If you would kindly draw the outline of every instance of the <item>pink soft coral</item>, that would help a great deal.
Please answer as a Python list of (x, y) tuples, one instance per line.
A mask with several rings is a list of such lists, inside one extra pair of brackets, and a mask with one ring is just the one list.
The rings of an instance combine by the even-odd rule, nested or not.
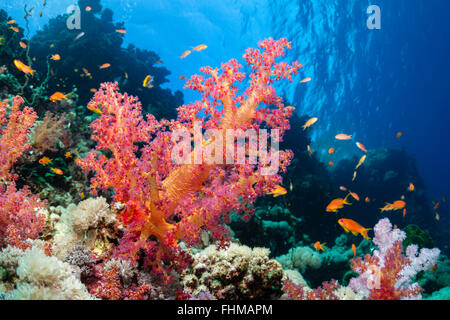
[(416, 283), (411, 283), (411, 279), (420, 271), (429, 269), (436, 264), (440, 251), (436, 248), (432, 249), (422, 248), (419, 255), (417, 245), (409, 245), (406, 250), (406, 257), (403, 253), (402, 241), (406, 238), (406, 234), (402, 231), (396, 228), (393, 229), (389, 219), (385, 218), (380, 220), (374, 228), (375, 236), (373, 240), (374, 244), (378, 247), (378, 250), (374, 250), (372, 256), (366, 255), (364, 259), (360, 258), (353, 260), (352, 269), (361, 276), (351, 279), (349, 286), (364, 297), (371, 300), (420, 299), (422, 288)]
[[(179, 108), (178, 120), (158, 121), (149, 114), (145, 120), (141, 113), (141, 106), (136, 98), (118, 92), (117, 84), (104, 83), (89, 104), (90, 109), (100, 108), (102, 115), (92, 123), (93, 138), (97, 143), (96, 149), (89, 152), (86, 158), (76, 161), (86, 172), (95, 171), (91, 186), (93, 193), (97, 189), (114, 190), (114, 200), (127, 205), (119, 217), (126, 230), (116, 253), (121, 256), (136, 259), (140, 250), (146, 253), (146, 264), (153, 266), (154, 271), (162, 271), (162, 260), (179, 268), (185, 265), (183, 253), (178, 246), (178, 241), (183, 240), (188, 244), (195, 243), (203, 230), (209, 230), (214, 237), (225, 240), (227, 233), (224, 225), (228, 220), (228, 214), (232, 211), (245, 213), (244, 217), (248, 218), (252, 212), (250, 204), (282, 180), (277, 174), (265, 175), (260, 172), (269, 164), (263, 161), (258, 164), (246, 162), (238, 165), (224, 165), (209, 163), (193, 151), (186, 157), (194, 163), (179, 164), (172, 162), (172, 153), (176, 144), (170, 131), (183, 129), (190, 135), (195, 133), (197, 123), (205, 130), (216, 129), (224, 138), (228, 129), (253, 129), (258, 134), (260, 125), (279, 130), (279, 137), (289, 126), (289, 118), (295, 108), (283, 106), (271, 83), (282, 78), (290, 78), (302, 66), (296, 62), (291, 65), (274, 62), (277, 57), (284, 55), (284, 48), (290, 48), (290, 43), (283, 39), (278, 40), (268, 39), (258, 45), (264, 50), (248, 49), (244, 57), (252, 69), (249, 87), (240, 95), (236, 83), (246, 78), (236, 60), (222, 64), (221, 71), (207, 67), (200, 70), (210, 77), (194, 75), (188, 81), (186, 87), (202, 92), (202, 100)], [(292, 152), (279, 151), (280, 167), (284, 171), (292, 156)], [(206, 147), (211, 144), (213, 138), (205, 138), (201, 147)], [(275, 106), (264, 108), (261, 103)], [(225, 145), (222, 159), (225, 164)]]
[(20, 107), (23, 103), (22, 97), (13, 97), (11, 107), (7, 100), (0, 103), (0, 179), (0, 248), (8, 244), (24, 249), (31, 245), (25, 239), (33, 239), (37, 238), (45, 223), (45, 216), (41, 215), (37, 212), (43, 205), (38, 196), (32, 195), (27, 186), (18, 191), (14, 181), (18, 176), (10, 172), (15, 162), (29, 146), (27, 142), (27, 136), (37, 117), (33, 109), (29, 107), (25, 107), (20, 111)]

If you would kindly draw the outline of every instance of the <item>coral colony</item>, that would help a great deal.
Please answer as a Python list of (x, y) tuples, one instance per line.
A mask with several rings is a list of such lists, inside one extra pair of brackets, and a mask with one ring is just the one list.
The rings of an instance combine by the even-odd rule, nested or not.
[[(23, 62), (1, 67), (0, 74), (4, 99), (0, 104), (0, 299), (301, 299), (421, 299), (425, 287), (434, 286), (434, 292), (446, 287), (442, 279), (448, 259), (437, 260), (441, 252), (418, 226), (402, 231), (384, 217), (375, 224), (373, 240), (367, 235), (371, 227), (349, 219), (340, 219), (343, 231), (333, 244), (310, 239), (304, 226), (311, 218), (297, 214), (297, 205), (303, 213), (318, 206), (324, 212), (332, 192), (322, 187), (333, 183), (323, 166), (313, 156), (306, 130), (318, 120), (313, 117), (302, 127), (293, 107), (283, 103), (274, 86), (279, 81), (292, 81), (302, 67), (301, 63), (280, 61), (292, 44), (284, 38), (277, 40), (269, 38), (244, 52), (245, 68), (234, 59), (222, 64), (220, 68), (205, 67), (187, 80), (185, 87), (201, 93), (201, 100), (178, 107), (176, 118), (170, 120), (148, 113), (138, 98), (123, 91), (123, 81), (105, 82), (90, 90), (90, 100), (83, 109), (75, 106), (80, 93), (47, 92), (47, 81), (56, 86), (51, 65), (63, 58), (54, 52), (47, 57), (48, 72), (43, 84), (29, 87), (26, 83), (39, 81), (41, 71), (33, 71), (30, 57), (18, 56)], [(332, 222), (339, 229), (335, 213), (346, 209), (360, 198), (355, 192), (349, 191), (348, 195), (330, 202)], [(156, 54), (129, 48), (127, 54), (158, 63)], [(121, 37), (125, 30), (111, 21), (92, 17), (91, 24), (104, 23), (117, 30), (111, 37)], [(162, 77), (146, 77), (144, 90), (161, 90)], [(180, 97), (165, 91), (161, 96), (164, 108)], [(93, 82), (93, 75), (86, 69), (74, 67), (75, 74)], [(80, 45), (91, 40), (87, 33), (74, 42), (73, 36), (61, 37)], [(390, 206), (390, 211), (402, 210), (406, 203), (399, 200)], [(97, 70), (118, 71), (104, 61)], [(56, 27), (64, 21), (56, 18), (49, 24)], [(11, 52), (0, 51), (0, 55), (13, 59)], [(85, 12), (100, 12), (101, 7), (94, 6)], [(192, 50), (205, 50), (207, 45), (199, 45)], [(36, 35), (45, 44), (45, 33)], [(376, 163), (368, 160), (362, 169)], [(8, 16), (1, 11), (2, 22)], [(118, 70), (128, 79), (128, 73)]]

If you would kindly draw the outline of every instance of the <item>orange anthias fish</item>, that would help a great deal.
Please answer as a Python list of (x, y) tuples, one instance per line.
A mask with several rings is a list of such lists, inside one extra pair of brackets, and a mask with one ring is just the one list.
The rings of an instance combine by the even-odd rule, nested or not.
[(313, 152), (309, 144), (307, 147), (307, 150), (310, 155), (311, 157), (313, 153)]
[(13, 24), (17, 21), (14, 19), (9, 21), (5, 24), (9, 25)]
[(361, 150), (367, 153), (368, 152), (364, 145), (359, 142), (356, 142), (356, 146)]
[(328, 152), (329, 154), (333, 154), (335, 150), (335, 149), (331, 147), (332, 148), (329, 148)]
[(349, 232), (350, 232), (354, 235), (361, 234), (366, 240), (370, 239), (367, 232), (373, 229), (369, 228), (365, 228), (353, 220), (349, 219), (342, 218), (338, 220), (339, 225), (348, 233)]
[(349, 191), (350, 194), (355, 200), (360, 201), (360, 198), (357, 193), (356, 193)]
[(340, 208), (341, 210), (344, 206), (345, 205), (351, 205), (351, 203), (347, 202), (347, 198), (350, 196), (350, 192), (345, 198), (337, 198), (331, 201), (326, 208), (326, 211), (329, 212), (333, 212), (337, 213)]
[(24, 64), (24, 63), (19, 60), (15, 59), (14, 62), (14, 64), (18, 69), (26, 74), (31, 74), (33, 77), (35, 70), (33, 70), (28, 66)]
[(196, 51), (200, 51), (206, 49), (208, 46), (204, 44), (200, 45), (197, 46), (192, 48), (192, 49)]
[(92, 88), (91, 87), (90, 92), (94, 93), (98, 91), (97, 90), (96, 88)]
[(338, 188), (342, 191), (347, 191), (347, 188), (345, 186), (341, 186)]
[(352, 181), (354, 181), (356, 179), (357, 175), (357, 171), (354, 171), (353, 174)]
[(334, 166), (334, 162), (333, 161), (329, 161), (328, 164), (330, 166)]
[(360, 159), (356, 167), (355, 166), (355, 170), (356, 170), (363, 164), (366, 159), (366, 155), (363, 155)]
[(314, 243), (314, 246), (315, 250), (320, 251), (320, 250), (325, 251), (323, 247), (326, 243), (321, 244), (320, 241), (318, 241)]
[(397, 139), (401, 137), (402, 135), (403, 137), (403, 132), (398, 132), (395, 137)]
[(192, 51), (188, 50), (184, 52), (180, 57), (182, 59), (188, 56), (191, 52)]
[(338, 134), (334, 137), (338, 140), (350, 140), (352, 137), (352, 135), (342, 134)]
[(411, 192), (415, 190), (415, 187), (413, 183), (410, 183), (408, 187), (408, 191), (410, 191)]
[(440, 203), (438, 201), (433, 208), (435, 210), (439, 209), (438, 208)]
[(19, 44), (24, 50), (25, 48), (26, 50), (27, 46), (24, 42), (20, 41)]
[(88, 6), (84, 9), (88, 12), (89, 12), (93, 9), (89, 6)]
[(53, 102), (59, 101), (63, 99), (68, 100), (68, 99), (67, 95), (64, 94), (60, 92), (56, 92), (51, 96), (50, 96), (49, 100)]
[(47, 157), (43, 157), (38, 161), (41, 165), (45, 166), (53, 161), (49, 158)]
[(61, 58), (59, 54), (54, 54), (49, 58), (55, 61), (59, 61)]
[(405, 218), (407, 211), (405, 207), (403, 210), (403, 215), (402, 213), (403, 218)]
[(54, 167), (50, 168), (50, 170), (54, 172), (55, 174), (59, 175), (63, 175), (63, 171), (62, 170), (58, 168), (52, 168)]
[(17, 27), (11, 26), (10, 29), (17, 33), (19, 32), (19, 29)]
[(71, 153), (72, 152), (68, 151), (65, 153), (65, 157), (66, 159), (72, 157)]
[(356, 256), (356, 248), (355, 244), (352, 244), (352, 250), (354, 254), (353, 258), (357, 257)]
[(280, 185), (276, 185), (273, 189), (266, 193), (274, 196), (272, 197), (276, 197), (287, 194), (287, 190), (281, 186)]
[(382, 208), (380, 208), (381, 212), (388, 211), (401, 210), (405, 208), (406, 204), (403, 200), (398, 200), (392, 203), (386, 203), (386, 205)]
[(369, 203), (370, 202), (370, 198), (368, 197), (366, 197), (365, 200), (366, 203)]
[(440, 217), (438, 213), (436, 211), (436, 213), (435, 217), (438, 222), (440, 219)]
[(154, 78), (150, 75), (147, 75), (144, 80), (143, 83), (143, 87), (149, 88), (153, 88), (153, 82)]
[(102, 110), (97, 106), (93, 103), (89, 103), (87, 107), (90, 110), (96, 113), (101, 114), (102, 114)]
[(125, 34), (126, 32), (126, 30), (124, 29), (117, 29), (116, 32), (118, 33)]
[(306, 83), (312, 80), (310, 77), (308, 77), (300, 81), (300, 83)]
[(99, 65), (99, 69), (105, 69), (110, 67), (111, 65), (109, 63), (106, 63), (102, 64), (100, 67)]
[(310, 118), (302, 127), (304, 131), (305, 130), (316, 122), (317, 122), (318, 118), (316, 117), (312, 117), (314, 118)]

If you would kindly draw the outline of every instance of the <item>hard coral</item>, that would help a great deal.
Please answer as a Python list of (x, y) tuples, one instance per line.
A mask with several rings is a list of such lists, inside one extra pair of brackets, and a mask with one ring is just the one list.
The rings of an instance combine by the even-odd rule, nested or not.
[[(174, 130), (179, 129), (193, 135), (197, 129), (196, 124), (201, 123), (201, 129), (218, 129), (220, 136), (225, 137), (227, 129), (252, 129), (259, 133), (260, 126), (279, 130), (279, 137), (289, 126), (288, 118), (292, 115), (294, 107), (285, 107), (271, 83), (282, 78), (292, 79), (292, 75), (296, 74), (301, 65), (295, 61), (291, 66), (283, 62), (275, 62), (276, 58), (284, 55), (284, 48), (290, 48), (290, 43), (283, 39), (278, 40), (268, 39), (259, 44), (262, 50), (249, 48), (244, 57), (251, 69), (250, 86), (239, 96), (236, 82), (241, 82), (246, 75), (239, 71), (242, 67), (234, 59), (222, 65), (222, 71), (206, 67), (200, 70), (210, 77), (194, 75), (187, 83), (187, 87), (202, 92), (202, 100), (179, 108), (178, 120), (158, 122), (151, 114), (145, 120), (141, 113), (141, 105), (136, 98), (118, 92), (118, 84), (104, 83), (89, 104), (90, 109), (100, 108), (102, 115), (92, 123), (93, 138), (97, 143), (96, 149), (89, 152), (86, 158), (76, 161), (86, 172), (95, 171), (91, 186), (92, 191), (113, 189), (115, 201), (126, 204), (125, 211), (119, 216), (126, 230), (116, 254), (137, 259), (140, 252), (146, 252), (146, 264), (161, 272), (162, 261), (182, 268), (186, 265), (185, 256), (178, 246), (178, 240), (184, 240), (189, 246), (198, 240), (203, 229), (209, 230), (216, 239), (227, 240), (227, 232), (224, 226), (229, 220), (229, 211), (244, 212), (247, 219), (252, 212), (250, 204), (282, 180), (276, 173), (265, 176), (262, 172), (268, 165), (267, 156), (262, 155), (259, 164), (246, 163), (226, 166), (204, 162), (205, 154), (199, 156), (200, 164), (177, 164), (172, 161), (172, 153), (176, 145), (167, 129)], [(283, 172), (292, 157), (292, 153), (279, 151), (279, 166)], [(209, 136), (200, 146), (206, 147), (216, 140)], [(195, 152), (188, 153), (186, 159), (196, 159)], [(275, 107), (262, 107), (261, 103)], [(203, 114), (205, 118), (196, 118)], [(218, 157), (224, 163), (224, 157)]]
[(263, 299), (276, 298), (280, 297), (282, 293), (281, 288), (284, 277), (284, 273), (280, 264), (275, 260), (269, 258), (269, 250), (264, 248), (255, 248), (251, 249), (246, 246), (242, 246), (232, 243), (227, 250), (220, 250), (214, 245), (208, 247), (202, 251), (194, 255), (194, 260), (192, 264), (192, 268), (185, 270), (182, 276), (184, 291), (197, 297), (201, 292), (210, 292), (216, 299)]

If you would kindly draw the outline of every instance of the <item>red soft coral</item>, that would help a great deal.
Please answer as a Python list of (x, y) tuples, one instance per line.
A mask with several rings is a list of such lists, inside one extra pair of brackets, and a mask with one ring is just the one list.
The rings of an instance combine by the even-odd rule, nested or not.
[[(121, 256), (136, 259), (140, 251), (147, 253), (145, 263), (157, 271), (163, 272), (162, 261), (182, 269), (186, 265), (185, 256), (177, 245), (180, 239), (189, 245), (195, 243), (203, 230), (208, 230), (216, 239), (227, 240), (227, 233), (224, 225), (229, 219), (229, 212), (244, 212), (247, 219), (252, 211), (250, 204), (282, 180), (278, 174), (265, 175), (261, 173), (269, 163), (262, 152), (260, 164), (248, 162), (236, 164), (237, 154), (231, 159), (233, 164), (218, 164), (205, 161), (205, 153), (198, 155), (195, 150), (187, 154), (188, 163), (181, 164), (172, 162), (172, 158), (177, 141), (173, 141), (171, 131), (184, 129), (190, 136), (203, 130), (216, 129), (223, 138), (228, 129), (254, 130), (259, 135), (261, 126), (278, 130), (278, 138), (290, 127), (288, 119), (295, 108), (283, 106), (271, 83), (282, 78), (290, 78), (302, 66), (295, 61), (292, 66), (285, 63), (276, 63), (275, 59), (284, 54), (284, 48), (290, 48), (290, 43), (283, 39), (278, 40), (268, 39), (259, 44), (263, 51), (249, 48), (244, 57), (253, 70), (250, 76), (250, 85), (242, 94), (238, 94), (236, 82), (240, 82), (246, 77), (235, 59), (222, 65), (221, 71), (206, 66), (200, 70), (210, 77), (194, 75), (188, 81), (186, 87), (202, 92), (202, 100), (179, 108), (178, 120), (158, 122), (151, 114), (145, 120), (141, 113), (141, 106), (137, 99), (119, 92), (117, 84), (104, 83), (89, 104), (90, 109), (100, 108), (102, 115), (92, 123), (93, 138), (97, 143), (96, 149), (89, 152), (85, 159), (78, 159), (77, 163), (87, 172), (95, 171), (90, 189), (114, 190), (114, 200), (127, 205), (119, 217), (126, 230), (116, 253)], [(284, 172), (292, 157), (292, 152), (279, 151), (279, 167)], [(215, 141), (211, 136), (197, 143), (205, 149)], [(226, 148), (224, 143), (219, 158), (225, 163)], [(272, 106), (263, 107), (261, 103)]]

